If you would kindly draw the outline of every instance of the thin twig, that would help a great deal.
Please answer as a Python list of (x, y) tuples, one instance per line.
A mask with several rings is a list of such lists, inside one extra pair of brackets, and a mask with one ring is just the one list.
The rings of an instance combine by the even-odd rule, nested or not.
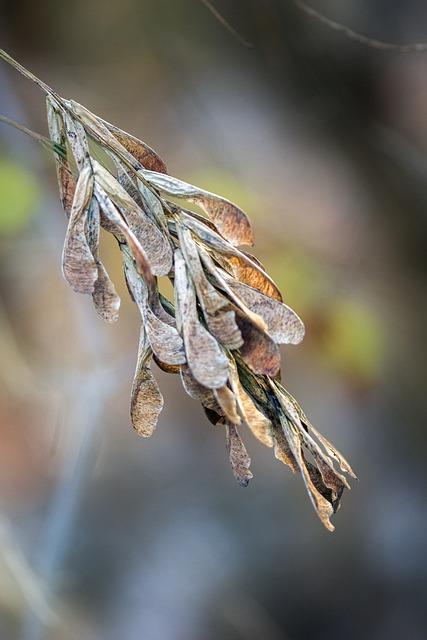
[(225, 18), (216, 8), (209, 0), (200, 0), (212, 14), (231, 35), (240, 42), (240, 44), (248, 48), (252, 48), (253, 44), (242, 37), (236, 30)]
[(65, 150), (61, 146), (56, 144), (52, 144), (50, 139), (28, 128), (12, 119), (0, 114), (0, 121), (8, 125), (13, 127), (31, 137), (41, 144), (45, 148), (51, 151), (54, 151), (59, 154), (63, 157), (65, 157)]
[(427, 52), (427, 43), (421, 43), (399, 44), (384, 41), (372, 38), (358, 32), (343, 24), (329, 18), (301, 0), (293, 0), (295, 5), (308, 16), (317, 20), (331, 29), (343, 34), (351, 40), (374, 49), (385, 51), (390, 51), (402, 53)]
[(2, 59), (21, 73), (21, 74), (41, 88), (45, 93), (55, 96), (57, 95), (49, 86), (36, 76), (24, 67), (12, 57), (8, 53), (2, 49), (0, 49), (0, 58)]

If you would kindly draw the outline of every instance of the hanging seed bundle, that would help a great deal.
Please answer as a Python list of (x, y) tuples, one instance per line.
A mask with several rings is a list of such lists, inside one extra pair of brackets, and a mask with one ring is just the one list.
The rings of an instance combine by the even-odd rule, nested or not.
[[(343, 490), (348, 484), (344, 474), (355, 477), (348, 463), (329, 441), (314, 428), (296, 401), (280, 383), (280, 344), (298, 344), (304, 337), (304, 325), (296, 313), (284, 303), (277, 287), (258, 260), (239, 246), (253, 244), (252, 228), (244, 212), (226, 199), (168, 175), (165, 163), (147, 144), (103, 120), (76, 102), (62, 98), (3, 52), (2, 57), (43, 88), (47, 95), (47, 114), (51, 144), (55, 158), (61, 200), (69, 221), (61, 260), (64, 278), (75, 292), (91, 295), (96, 312), (107, 322), (117, 321), (120, 301), (99, 254), (99, 236), (101, 228), (115, 236), (121, 253), (128, 290), (140, 313), (141, 323), (136, 369), (131, 394), (131, 421), (138, 434), (147, 438), (153, 433), (163, 406), (163, 398), (151, 369), (152, 361), (165, 371), (180, 375), (185, 392), (201, 403), (209, 420), (223, 429), (232, 470), (238, 482), (245, 487), (252, 476), (249, 457), (241, 436), (248, 429), (294, 472), (300, 472), (313, 505), (326, 528), (334, 530), (329, 518), (338, 509)], [(174, 285), (174, 300), (168, 300), (158, 291), (157, 276), (167, 276)], [(108, 167), (93, 156), (95, 147), (101, 148), (109, 159)], [(200, 215), (185, 208), (187, 202), (197, 204), (206, 215)]]

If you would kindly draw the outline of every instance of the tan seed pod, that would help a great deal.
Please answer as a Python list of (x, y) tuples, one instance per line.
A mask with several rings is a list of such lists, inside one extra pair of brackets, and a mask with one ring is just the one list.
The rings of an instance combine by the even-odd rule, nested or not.
[(184, 259), (180, 250), (176, 250), (174, 259), (175, 265), (175, 284), (176, 304), (181, 318), (186, 319), (182, 323), (182, 332), (188, 364), (195, 379), (202, 385), (212, 389), (224, 386), (228, 378), (228, 359), (214, 337), (202, 325), (198, 317), (194, 285), (188, 276), (187, 270)]
[(144, 437), (151, 436), (157, 425), (158, 418), (164, 403), (163, 398), (150, 368), (149, 363), (151, 355), (151, 350), (146, 337), (143, 326), (141, 328), (136, 369), (132, 387), (131, 398), (131, 421), (134, 428), (138, 434)]
[(244, 445), (234, 424), (226, 423), (226, 444), (233, 473), (235, 477), (241, 486), (247, 486), (253, 475), (250, 469), (251, 461)]
[(253, 245), (253, 235), (250, 223), (245, 213), (235, 205), (226, 199), (167, 175), (155, 172), (145, 171), (144, 175), (150, 184), (151, 184), (163, 194), (177, 198), (181, 198), (197, 204), (204, 210), (215, 225), (223, 237), (227, 239), (233, 246), (248, 245)]
[(81, 293), (92, 294), (94, 290), (94, 285), (98, 276), (97, 266), (87, 242), (85, 234), (85, 227), (86, 219), (93, 192), (93, 178), (91, 170), (88, 165), (80, 173), (76, 188), (63, 249), (62, 260), (62, 268), (65, 279), (74, 291)]

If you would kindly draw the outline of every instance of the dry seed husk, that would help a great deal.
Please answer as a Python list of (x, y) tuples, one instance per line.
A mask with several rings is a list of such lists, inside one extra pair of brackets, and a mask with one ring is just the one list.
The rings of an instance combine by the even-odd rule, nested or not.
[(81, 171), (86, 165), (90, 164), (91, 160), (85, 131), (81, 123), (73, 119), (66, 111), (62, 111), (61, 114), (63, 120), (66, 136), (76, 163), (78, 170)]
[(230, 307), (228, 300), (221, 295), (211, 284), (208, 280), (205, 274), (201, 263), (196, 244), (192, 238), (191, 233), (188, 229), (178, 229), (178, 236), (180, 243), (180, 247), (195, 287), (198, 299), (201, 306), (208, 329), (227, 349), (237, 349), (242, 345), (243, 339), (240, 331), (236, 323), (234, 311)]
[(323, 452), (318, 444), (303, 426), (293, 404), (288, 398), (280, 384), (274, 383), (274, 390), (287, 417), (299, 431), (301, 441), (305, 447), (312, 455), (327, 487), (331, 489), (338, 487), (341, 493), (343, 487), (350, 488), (345, 477), (340, 474), (336, 471), (330, 458)]
[(143, 327), (141, 327), (137, 362), (131, 395), (131, 421), (134, 428), (140, 436), (147, 437), (151, 436), (156, 427), (159, 415), (163, 407), (164, 401), (155, 379), (150, 368), (151, 349), (147, 340), (145, 332)]
[(329, 531), (333, 531), (334, 527), (330, 521), (330, 517), (334, 514), (334, 506), (319, 491), (316, 487), (307, 468), (306, 462), (304, 458), (301, 443), (294, 425), (283, 415), (281, 419), (283, 430), (291, 451), (296, 461), (303, 478), (309, 496), (321, 521)]
[(269, 335), (261, 331), (244, 315), (236, 310), (236, 321), (243, 338), (243, 344), (240, 348), (240, 353), (243, 359), (248, 365), (254, 373), (274, 377), (280, 372), (280, 353), (277, 344), (273, 341)]
[(305, 429), (320, 441), (328, 455), (337, 461), (342, 471), (355, 479), (358, 479), (348, 462), (344, 457), (325, 436), (322, 435), (310, 422), (299, 404), (291, 394), (281, 386), (281, 391), (282, 393), (292, 405), (295, 412), (298, 416)]
[(74, 116), (74, 122), (89, 133), (93, 139), (110, 152), (116, 154), (118, 158), (124, 162), (132, 171), (137, 172), (143, 168), (139, 161), (133, 157), (119, 141), (115, 137), (104, 124), (101, 119), (84, 107), (75, 101), (65, 101), (65, 104)]
[(276, 300), (247, 285), (240, 283), (232, 277), (225, 275), (231, 288), (245, 303), (252, 311), (263, 318), (268, 328), (268, 333), (275, 342), (279, 344), (297, 344), (301, 342), (304, 336), (305, 331), (305, 327), (298, 315), (289, 307), (283, 303)]
[(46, 100), (48, 125), (50, 137), (54, 147), (59, 147), (65, 151), (62, 155), (57, 152), (54, 153), (57, 177), (61, 203), (68, 218), (70, 216), (72, 204), (76, 187), (76, 181), (71, 170), (66, 151), (66, 136), (63, 121), (60, 114), (55, 108), (49, 95)]
[(207, 247), (211, 250), (221, 253), (227, 258), (224, 261), (232, 275), (244, 282), (266, 294), (281, 301), (282, 299), (280, 292), (275, 284), (253, 257), (246, 253), (238, 249), (208, 226), (187, 213), (181, 210), (181, 215), (184, 225), (193, 231), (203, 243)]
[(237, 408), (237, 402), (236, 397), (233, 391), (226, 385), (218, 389), (214, 389), (214, 395), (218, 403), (222, 410), (221, 414), (222, 413), (227, 421), (235, 425), (239, 425), (241, 421)]
[(119, 206), (128, 225), (138, 239), (146, 254), (149, 262), (151, 270), (154, 275), (166, 275), (171, 270), (172, 264), (172, 250), (168, 240), (158, 228), (118, 182), (104, 167), (94, 160), (93, 165), (95, 178), (99, 184), (113, 201)]
[(124, 252), (124, 260), (126, 280), (134, 300), (140, 311), (147, 334), (148, 340), (153, 351), (160, 361), (168, 365), (177, 365), (185, 363), (185, 356), (182, 339), (173, 325), (173, 318), (169, 324), (165, 322), (157, 316), (150, 304), (150, 297), (149, 292), (143, 280), (139, 278), (132, 257), (128, 254)]
[(247, 245), (253, 245), (253, 234), (249, 220), (242, 210), (226, 199), (165, 174), (145, 170), (144, 175), (150, 184), (151, 184), (163, 194), (177, 198), (181, 198), (196, 204), (202, 208), (213, 222), (221, 234), (225, 238), (234, 246)]
[(89, 209), (86, 224), (86, 235), (87, 241), (98, 270), (98, 276), (94, 286), (92, 297), (95, 309), (101, 318), (110, 323), (117, 321), (120, 305), (120, 299), (115, 290), (115, 288), (104, 266), (99, 258), (99, 235), (100, 219), (99, 206), (97, 200), (93, 196)]
[(226, 423), (226, 444), (233, 473), (236, 479), (241, 486), (247, 486), (253, 475), (250, 469), (251, 461), (244, 445), (234, 424)]
[(248, 319), (262, 331), (267, 331), (267, 326), (265, 322), (261, 317), (250, 310), (241, 298), (235, 294), (222, 275), (222, 270), (217, 267), (213, 260), (203, 247), (198, 246), (198, 251), (207, 273), (208, 273), (215, 286), (224, 292), (232, 303), (241, 310)]
[(150, 290), (155, 289), (156, 282), (147, 257), (139, 241), (133, 232), (128, 226), (120, 213), (102, 187), (95, 180), (94, 189), (94, 193), (103, 214), (119, 233), (123, 235), (134, 259), (138, 270)]
[(166, 165), (159, 155), (148, 145), (134, 136), (105, 121), (100, 119), (101, 121), (119, 142), (133, 157), (137, 159), (144, 168), (153, 171), (160, 173), (167, 173)]
[(74, 291), (87, 294), (92, 294), (94, 290), (94, 285), (98, 277), (98, 270), (91, 251), (87, 243), (85, 232), (86, 219), (93, 192), (93, 178), (90, 166), (85, 166), (80, 173), (77, 183), (62, 254), (62, 266), (64, 277)]
[(221, 409), (216, 399), (212, 390), (205, 387), (199, 383), (197, 381), (192, 374), (191, 371), (187, 365), (181, 365), (180, 371), (181, 379), (184, 389), (190, 397), (201, 402), (204, 407), (213, 411), (220, 415)]
[(230, 369), (230, 384), (236, 399), (238, 409), (243, 419), (250, 429), (256, 438), (266, 446), (273, 447), (273, 439), (272, 432), (273, 428), (271, 422), (257, 407), (252, 397), (244, 389), (240, 381), (235, 363), (232, 361)]
[(180, 317), (186, 319), (182, 324), (182, 334), (184, 341), (186, 355), (188, 364), (195, 379), (202, 385), (212, 389), (224, 386), (228, 378), (228, 360), (215, 338), (209, 333), (201, 323), (198, 316), (194, 286), (188, 275), (185, 262), (180, 250), (175, 250), (175, 282), (176, 306), (179, 310)]

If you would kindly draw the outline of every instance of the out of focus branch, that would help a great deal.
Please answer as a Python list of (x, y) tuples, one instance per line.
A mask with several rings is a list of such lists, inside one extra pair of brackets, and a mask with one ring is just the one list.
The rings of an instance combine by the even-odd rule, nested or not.
[(253, 44), (243, 38), (229, 22), (225, 18), (216, 8), (209, 0), (200, 0), (212, 14), (228, 32), (244, 46), (249, 48), (253, 48)]
[(331, 29), (341, 33), (351, 40), (374, 49), (402, 53), (427, 52), (427, 43), (420, 43), (400, 44), (392, 43), (372, 38), (358, 32), (343, 24), (329, 18), (301, 0), (293, 0), (296, 7), (310, 17), (315, 19)]

